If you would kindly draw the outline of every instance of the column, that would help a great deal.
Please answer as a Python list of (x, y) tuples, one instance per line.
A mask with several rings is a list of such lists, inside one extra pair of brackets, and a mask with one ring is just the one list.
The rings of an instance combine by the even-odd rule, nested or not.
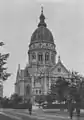
[(38, 52), (36, 52), (36, 63), (38, 63)]
[(50, 59), (49, 57), (50, 60), (50, 64), (52, 64), (51, 55), (51, 51), (49, 52), (50, 56), (49, 55)]
[(33, 83), (31, 83), (32, 91), (33, 93), (34, 83), (34, 76), (32, 74), (31, 78), (31, 82)]
[(47, 83), (46, 78), (46, 74), (44, 74), (44, 93), (46, 96), (47, 92)]
[(49, 81), (49, 91), (51, 87), (51, 78), (49, 74), (48, 73)]
[(45, 52), (43, 52), (43, 63), (45, 66)]

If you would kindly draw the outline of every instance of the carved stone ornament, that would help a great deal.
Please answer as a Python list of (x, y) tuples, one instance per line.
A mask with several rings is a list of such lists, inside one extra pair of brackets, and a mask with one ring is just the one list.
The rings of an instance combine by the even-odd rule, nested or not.
[(32, 45), (31, 45), (30, 49), (43, 48), (54, 49), (54, 45), (49, 43), (36, 43)]

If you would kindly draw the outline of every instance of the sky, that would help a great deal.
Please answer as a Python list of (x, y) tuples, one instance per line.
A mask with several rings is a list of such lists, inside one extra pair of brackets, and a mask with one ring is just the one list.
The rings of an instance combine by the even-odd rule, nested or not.
[(72, 71), (73, 70), (78, 72), (84, 75), (84, 0), (0, 0), (0, 41), (2, 41), (6, 44), (1, 49), (0, 47), (0, 51), (4, 53), (10, 53), (10, 55), (7, 62), (8, 72), (12, 72), (11, 77), (7, 78), (9, 79), (3, 83), (4, 85), (4, 96), (10, 97), (9, 96), (14, 93), (14, 84), (16, 80), (16, 74), (18, 66), (19, 63), (23, 69), (24, 68), (28, 62), (28, 55), (27, 53), (29, 48), (28, 47), (29, 44), (31, 39), (31, 36), (34, 31), (37, 27), (39, 21), (39, 17), (41, 12), (41, 6), (45, 7), (44, 8), (44, 14), (46, 18), (47, 27), (49, 28), (53, 35), (55, 44), (56, 44), (57, 56), (60, 55), (62, 61), (66, 68)]

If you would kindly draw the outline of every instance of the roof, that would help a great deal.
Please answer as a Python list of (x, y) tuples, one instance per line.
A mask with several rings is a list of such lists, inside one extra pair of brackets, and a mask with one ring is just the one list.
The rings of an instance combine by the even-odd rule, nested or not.
[(58, 62), (55, 66), (50, 69), (50, 72), (52, 72), (56, 69), (60, 67), (63, 68), (64, 72), (68, 73), (69, 75), (70, 73), (68, 69), (67, 69), (61, 61), (62, 60), (58, 60)]
[(45, 17), (43, 13), (43, 9), (41, 12), (40, 19), (40, 21), (38, 25), (38, 27), (33, 33), (31, 37), (31, 44), (35, 42), (42, 42), (42, 41), (54, 43), (53, 36), (51, 32), (47, 27), (47, 24), (45, 22)]
[(43, 26), (41, 26), (37, 28), (34, 32), (31, 37), (31, 43), (38, 42), (43, 42), (41, 41), (45, 42), (54, 43), (53, 36), (50, 30), (47, 28)]
[(28, 71), (27, 67), (24, 69), (19, 69), (21, 70), (17, 71), (17, 74), (16, 81), (22, 80), (26, 80), (26, 78), (30, 78), (30, 75)]

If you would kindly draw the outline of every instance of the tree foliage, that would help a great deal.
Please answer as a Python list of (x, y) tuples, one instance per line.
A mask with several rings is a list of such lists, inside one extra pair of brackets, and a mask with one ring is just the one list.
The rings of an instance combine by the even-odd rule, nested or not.
[(12, 103), (18, 104), (18, 103), (22, 102), (22, 97), (15, 93), (13, 94), (12, 94), (10, 99)]
[(81, 97), (82, 98), (84, 99), (84, 94), (83, 96), (84, 88), (84, 82), (81, 76), (76, 72), (74, 74), (73, 72), (71, 78), (68, 78), (71, 80), (67, 80), (66, 78), (59, 77), (55, 84), (51, 85), (51, 94), (53, 94), (53, 93), (57, 95), (58, 97), (58, 101), (64, 101), (68, 99), (70, 97), (71, 97), (75, 100), (73, 101), (80, 101)]
[(66, 94), (67, 96), (69, 82), (67, 82), (64, 78), (60, 77), (59, 77), (56, 82), (56, 83), (51, 85), (51, 92), (52, 96), (53, 94), (57, 97), (55, 97), (58, 101), (62, 102), (60, 101), (65, 101)]
[(2, 98), (0, 98), (0, 103), (1, 107), (7, 107), (8, 106), (10, 99), (9, 101), (9, 97), (8, 99), (6, 96)]
[[(6, 68), (7, 60), (9, 57), (9, 53), (5, 54), (0, 53), (0, 79), (4, 80), (3, 81), (7, 80), (7, 79), (11, 74), (7, 72), (7, 66)], [(3, 42), (0, 42), (0, 47), (1, 47), (5, 44)]]

